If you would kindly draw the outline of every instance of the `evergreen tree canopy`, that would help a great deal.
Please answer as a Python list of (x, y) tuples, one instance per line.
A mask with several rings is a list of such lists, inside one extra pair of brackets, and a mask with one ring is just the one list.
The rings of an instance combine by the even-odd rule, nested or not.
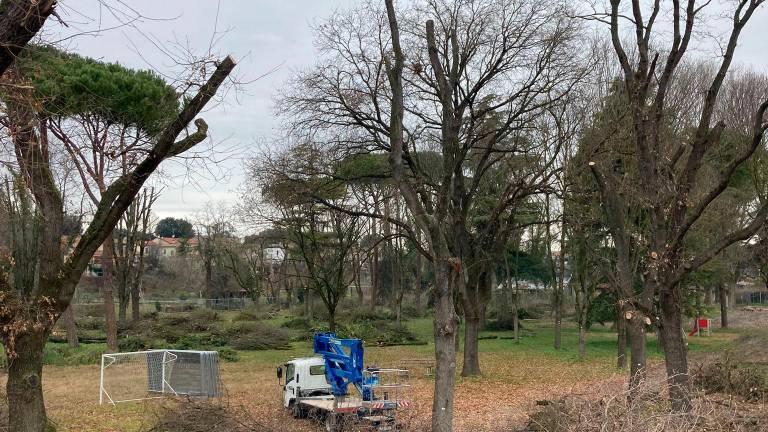
[(65, 117), (79, 115), (96, 115), (114, 123), (134, 127), (150, 135), (155, 135), (176, 115), (180, 108), (175, 90), (156, 74), (150, 71), (130, 69), (116, 63), (107, 63), (44, 46), (29, 46), (19, 62), (23, 76), (29, 80), (34, 88), (36, 97), (46, 115), (54, 117)]
[(188, 221), (182, 218), (167, 217), (160, 220), (155, 229), (155, 234), (160, 237), (189, 238), (194, 237), (195, 233), (192, 224)]

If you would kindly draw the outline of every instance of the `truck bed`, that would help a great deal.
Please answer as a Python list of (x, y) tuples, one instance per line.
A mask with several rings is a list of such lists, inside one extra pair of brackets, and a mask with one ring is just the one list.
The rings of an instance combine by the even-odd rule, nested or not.
[(299, 399), (299, 403), (311, 407), (330, 412), (355, 412), (364, 405), (361, 399), (357, 397), (347, 397), (340, 401), (335, 402), (333, 396), (321, 396), (319, 397), (311, 397)]

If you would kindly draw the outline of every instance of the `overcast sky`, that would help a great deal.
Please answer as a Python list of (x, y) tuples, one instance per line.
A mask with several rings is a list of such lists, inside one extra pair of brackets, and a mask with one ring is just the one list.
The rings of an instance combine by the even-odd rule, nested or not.
[[(237, 74), (245, 82), (272, 71), (269, 75), (245, 86), (244, 91), (229, 95), (225, 103), (217, 106), (203, 115), (210, 126), (211, 142), (219, 159), (227, 157), (207, 173), (196, 168), (190, 175), (179, 163), (166, 169), (175, 180), (167, 185), (154, 209), (158, 216), (193, 216), (208, 202), (234, 202), (242, 180), (243, 160), (279, 135), (279, 123), (272, 111), (272, 94), (296, 68), (313, 64), (316, 57), (310, 25), (342, 8), (356, 4), (355, 0), (172, 0), (125, 0), (134, 10), (147, 17), (123, 27), (112, 14), (123, 10), (122, 22), (133, 13), (119, 0), (66, 0), (60, 2), (59, 12), (69, 27), (64, 29), (54, 18), (46, 24), (49, 37), (56, 39), (83, 32), (90, 32), (65, 41), (68, 48), (80, 54), (137, 68), (151, 68), (171, 75), (174, 70), (172, 62), (150, 39), (154, 39), (170, 46), (175, 41), (183, 41), (194, 49), (204, 51), (209, 45), (216, 26), (220, 32), (225, 31), (216, 45), (217, 52), (232, 54), (238, 61)], [(736, 59), (738, 63), (768, 70), (768, 8), (763, 7), (753, 18), (743, 35)], [(115, 4), (114, 11), (107, 10), (102, 4)]]

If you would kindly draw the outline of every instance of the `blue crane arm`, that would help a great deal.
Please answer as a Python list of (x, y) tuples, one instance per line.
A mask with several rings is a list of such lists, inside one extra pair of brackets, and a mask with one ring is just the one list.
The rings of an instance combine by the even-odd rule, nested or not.
[(315, 353), (323, 357), (325, 361), (325, 374), (331, 386), (333, 395), (344, 396), (348, 394), (348, 385), (353, 384), (364, 398), (370, 399), (369, 389), (363, 387), (363, 360), (364, 352), (362, 340), (356, 339), (343, 339), (337, 338), (335, 333), (319, 332), (314, 335), (313, 345)]

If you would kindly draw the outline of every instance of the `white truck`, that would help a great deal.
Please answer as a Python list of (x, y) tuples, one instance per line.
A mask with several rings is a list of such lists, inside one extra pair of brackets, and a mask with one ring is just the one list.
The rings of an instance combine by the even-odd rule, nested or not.
[[(315, 337), (315, 352), (318, 356), (293, 359), (277, 368), (277, 376), (282, 388), (283, 406), (291, 411), (295, 418), (313, 418), (324, 423), (328, 432), (341, 432), (347, 424), (363, 424), (373, 431), (392, 431), (398, 428), (396, 413), (398, 409), (410, 405), (405, 397), (408, 386), (400, 381), (407, 376), (407, 371), (400, 369), (362, 368), (362, 342), (355, 339), (338, 339), (333, 333), (318, 333)], [(357, 389), (357, 395), (350, 395), (347, 388), (351, 385)]]

